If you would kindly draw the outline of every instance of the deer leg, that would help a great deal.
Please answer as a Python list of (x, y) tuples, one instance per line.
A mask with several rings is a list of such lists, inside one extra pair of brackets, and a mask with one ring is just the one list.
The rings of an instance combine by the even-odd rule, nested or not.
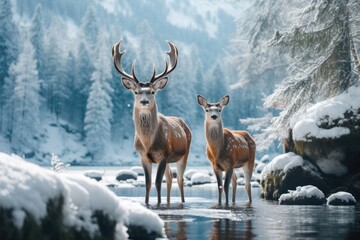
[(234, 171), (232, 178), (232, 185), (233, 189), (232, 202), (235, 203), (236, 196), (237, 182), (237, 177), (235, 172)]
[(222, 183), (222, 171), (220, 170), (215, 170), (214, 168), (214, 172), (217, 180), (218, 186), (218, 192), (219, 194), (218, 203), (221, 204), (222, 192), (223, 188)]
[(172, 185), (172, 181), (173, 177), (171, 169), (169, 164), (166, 164), (165, 177), (166, 177), (167, 189), (167, 203), (170, 203), (170, 196)]
[(249, 166), (247, 162), (242, 168), (244, 173), (245, 181), (245, 189), (247, 193), (249, 202), (252, 202), (251, 191), (251, 183), (250, 185), (252, 174), (252, 170)]
[(186, 162), (185, 155), (181, 160), (176, 163), (177, 167), (177, 180), (181, 197), (181, 202), (185, 202), (184, 193), (184, 181), (183, 177), (186, 166)]
[(163, 160), (159, 162), (157, 172), (155, 183), (156, 188), (157, 192), (158, 200), (158, 204), (162, 203), (161, 202), (161, 187), (162, 181), (166, 167), (167, 164), (166, 161)]
[(145, 200), (145, 204), (149, 204), (149, 193), (151, 188), (152, 180), (152, 164), (146, 161), (142, 161), (142, 165), (144, 170), (145, 177), (146, 191)]
[(225, 179), (224, 188), (226, 200), (226, 204), (228, 204), (229, 203), (228, 198), (229, 189), (230, 181), (232, 177), (233, 173), (233, 168), (231, 168), (226, 171)]

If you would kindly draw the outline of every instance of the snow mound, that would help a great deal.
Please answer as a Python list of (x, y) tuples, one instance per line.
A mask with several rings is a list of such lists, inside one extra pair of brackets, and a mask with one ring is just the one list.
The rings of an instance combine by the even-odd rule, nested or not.
[(191, 180), (192, 185), (199, 185), (209, 183), (211, 183), (211, 177), (208, 175), (204, 173), (196, 173), (192, 175)]
[(335, 193), (330, 195), (327, 199), (327, 205), (356, 205), (356, 200), (353, 195), (347, 192), (340, 191), (340, 192)]
[(189, 169), (185, 171), (184, 175), (185, 179), (190, 180), (191, 180), (191, 178), (196, 172), (197, 174), (197, 171), (193, 169)]
[[(4, 209), (12, 213), (12, 221), (17, 228), (21, 230), (25, 219), (30, 216), (35, 220), (37, 224), (41, 224), (42, 220), (47, 216), (48, 212), (49, 203), (53, 201), (59, 204), (61, 219), (63, 226), (72, 227), (79, 231), (85, 230), (91, 236), (99, 236), (101, 229), (96, 214), (101, 214), (110, 221), (114, 221), (115, 239), (128, 239), (127, 226), (131, 227), (133, 225), (140, 226), (150, 232), (154, 232), (159, 236), (164, 236), (164, 223), (156, 214), (145, 208), (140, 205), (136, 206), (123, 200), (119, 201), (118, 197), (105, 186), (84, 176), (64, 173), (57, 173), (30, 163), (15, 155), (10, 155), (0, 152), (0, 209)], [(138, 220), (140, 212), (142, 217), (142, 221)]]
[(356, 114), (358, 109), (360, 108), (360, 87), (352, 86), (346, 92), (324, 101), (320, 102), (305, 110), (304, 113), (296, 115), (290, 120), (290, 126), (293, 130), (293, 139), (298, 140), (307, 141), (309, 137), (322, 138), (337, 138), (350, 133), (350, 128), (334, 126), (328, 129), (320, 128), (321, 124), (326, 123), (331, 126), (334, 122), (336, 120), (345, 118), (345, 113), (351, 111)]
[(282, 205), (320, 205), (324, 203), (325, 203), (325, 196), (323, 192), (316, 187), (311, 185), (306, 185), (308, 186), (298, 186), (295, 191), (293, 190), (289, 190), (289, 193), (283, 194), (280, 196), (279, 200), (279, 204)]
[(96, 180), (99, 181), (101, 180), (104, 174), (104, 172), (102, 172), (95, 170), (88, 170), (90, 171), (86, 171), (84, 174), (85, 176)]
[(317, 171), (315, 170), (313, 165), (307, 164), (307, 162), (302, 157), (292, 152), (287, 152), (289, 153), (282, 154), (276, 157), (269, 163), (264, 167), (261, 173), (260, 179), (265, 181), (266, 176), (271, 172), (278, 171), (276, 170), (281, 170), (285, 173), (292, 169), (296, 167), (301, 166), (306, 170), (314, 174), (314, 175), (318, 175)]
[(119, 181), (125, 181), (130, 179), (137, 180), (137, 173), (133, 171), (129, 170), (121, 170), (116, 173), (116, 179)]
[(130, 170), (136, 173), (137, 173), (138, 176), (144, 176), (144, 171), (142, 167), (138, 166), (133, 166), (135, 167), (131, 167)]

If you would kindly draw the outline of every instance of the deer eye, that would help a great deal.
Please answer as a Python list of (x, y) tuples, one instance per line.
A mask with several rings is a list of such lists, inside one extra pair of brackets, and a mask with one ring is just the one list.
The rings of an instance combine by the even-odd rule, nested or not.
[(155, 93), (155, 91), (151, 91), (151, 94), (154, 95)]

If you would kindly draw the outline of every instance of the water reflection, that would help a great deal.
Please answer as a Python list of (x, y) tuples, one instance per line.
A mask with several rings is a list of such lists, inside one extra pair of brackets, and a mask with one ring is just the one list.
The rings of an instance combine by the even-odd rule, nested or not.
[[(147, 207), (155, 211), (165, 221), (165, 230), (169, 239), (289, 239), (360, 239), (360, 205), (343, 207), (335, 206), (285, 206), (277, 205), (277, 202), (266, 201), (255, 197), (252, 204), (247, 203), (245, 191), (241, 190), (237, 192), (238, 203), (229, 205), (221, 204), (217, 204), (217, 187), (209, 186), (207, 187), (199, 187), (185, 188), (186, 203), (182, 203), (176, 193), (173, 196), (171, 204), (156, 204), (156, 194), (150, 199), (150, 203)], [(143, 194), (144, 188), (139, 187), (128, 189), (118, 189), (116, 192), (124, 198), (140, 202), (143, 202)], [(252, 196), (259, 196), (261, 190), (253, 189)]]

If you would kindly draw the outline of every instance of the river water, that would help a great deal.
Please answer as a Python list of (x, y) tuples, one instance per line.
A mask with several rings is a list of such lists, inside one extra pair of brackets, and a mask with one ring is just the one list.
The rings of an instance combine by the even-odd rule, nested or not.
[[(185, 203), (181, 203), (177, 187), (173, 184), (171, 204), (158, 204), (154, 187), (152, 189), (149, 208), (157, 212), (165, 222), (166, 235), (170, 239), (360, 239), (360, 205), (352, 206), (294, 206), (278, 205), (276, 201), (267, 201), (259, 198), (261, 190), (257, 188), (252, 188), (253, 202), (249, 205), (245, 192), (244, 187), (238, 186), (236, 204), (224, 205), (217, 205), (217, 199), (218, 195), (216, 185), (212, 184), (199, 186), (185, 187)], [(113, 189), (120, 197), (140, 202), (144, 201), (145, 187), (121, 188)], [(165, 202), (165, 185), (163, 183), (162, 202)]]
[[(261, 188), (252, 187), (253, 201), (250, 205), (247, 201), (247, 197), (243, 186), (237, 186), (236, 204), (222, 205), (217, 205), (218, 194), (216, 184), (214, 183), (189, 187), (185, 187), (185, 203), (181, 203), (176, 181), (174, 181), (171, 196), (171, 204), (158, 204), (154, 184), (151, 190), (149, 208), (156, 212), (164, 220), (166, 234), (169, 239), (192, 239), (196, 240), (205, 239), (321, 239), (360, 239), (360, 204), (353, 206), (298, 206), (278, 205), (276, 201), (268, 201), (260, 198)], [(143, 203), (145, 194), (145, 187), (141, 184), (135, 187), (130, 184), (121, 184), (110, 188), (121, 198)], [(105, 184), (114, 174), (115, 168), (104, 170), (109, 174), (105, 178)], [(166, 183), (162, 185), (162, 202), (166, 203)]]

